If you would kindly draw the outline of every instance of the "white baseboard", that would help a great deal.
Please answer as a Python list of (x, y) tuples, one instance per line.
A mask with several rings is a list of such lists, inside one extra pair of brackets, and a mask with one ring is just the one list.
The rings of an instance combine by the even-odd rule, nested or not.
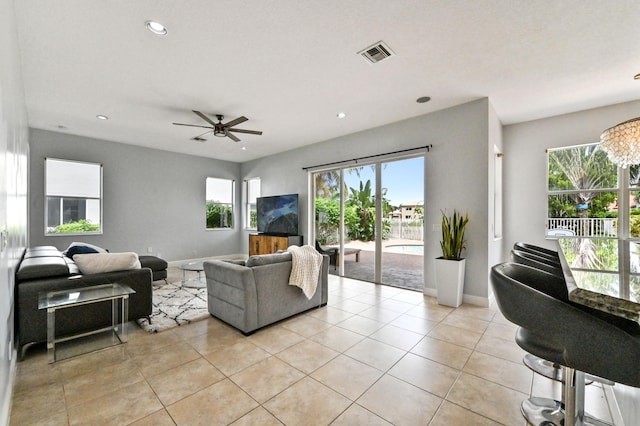
[[(489, 307), (490, 303), (489, 298), (470, 295), (463, 294), (462, 302), (473, 305), (483, 307)], [(437, 289), (433, 288), (424, 288), (423, 292), (426, 296), (437, 297)]]

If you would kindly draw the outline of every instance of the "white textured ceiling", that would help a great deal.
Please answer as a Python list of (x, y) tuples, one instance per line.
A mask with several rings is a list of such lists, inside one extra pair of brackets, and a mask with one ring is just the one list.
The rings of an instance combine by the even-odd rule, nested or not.
[[(487, 96), (502, 122), (508, 124), (622, 102), (640, 99), (640, 82), (632, 79), (640, 70), (640, 0), (414, 0), (171, 0), (15, 0), (29, 125), (33, 127), (208, 157), (241, 162), (453, 106)], [(172, 126), (172, 122), (204, 124), (191, 110), (225, 114), (225, 121), (244, 115), (250, 120), (237, 127), (264, 131), (262, 136), (237, 134), (243, 142), (210, 136), (204, 144), (190, 140), (200, 129)], [(355, 53), (382, 39), (396, 55), (372, 66)], [(167, 25), (169, 34), (159, 38), (145, 29), (144, 23), (151, 18)], [(421, 96), (430, 96), (433, 101), (421, 105), (414, 101)], [(111, 117), (108, 121), (96, 120), (97, 113)], [(344, 120), (335, 118), (340, 110), (348, 114)]]

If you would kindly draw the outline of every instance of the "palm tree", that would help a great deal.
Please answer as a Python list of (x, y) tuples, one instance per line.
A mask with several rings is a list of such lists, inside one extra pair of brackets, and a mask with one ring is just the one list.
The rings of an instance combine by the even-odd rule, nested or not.
[(314, 175), (315, 182), (316, 198), (333, 198), (338, 196), (339, 192), (339, 186), (340, 176), (338, 170), (330, 170), (332, 171), (319, 172)]
[(371, 190), (371, 181), (368, 179), (365, 185), (361, 180), (359, 183), (359, 189), (350, 187), (350, 194), (348, 199), (348, 203), (356, 208), (360, 220), (359, 229), (355, 230), (354, 236), (365, 241), (369, 241), (373, 239), (375, 234), (375, 226), (374, 222), (375, 214), (375, 198)]
[[(606, 154), (600, 149), (599, 145), (595, 144), (567, 149), (553, 150), (549, 152), (549, 188), (556, 190), (565, 190), (580, 191), (566, 194), (568, 198), (572, 200), (577, 212), (577, 217), (588, 218), (589, 214), (588, 206), (602, 193), (591, 190), (602, 188), (615, 188), (617, 184), (617, 169), (607, 158)], [(564, 207), (556, 204), (553, 209), (557, 214), (570, 208), (570, 206)], [(585, 221), (584, 226), (588, 226)]]

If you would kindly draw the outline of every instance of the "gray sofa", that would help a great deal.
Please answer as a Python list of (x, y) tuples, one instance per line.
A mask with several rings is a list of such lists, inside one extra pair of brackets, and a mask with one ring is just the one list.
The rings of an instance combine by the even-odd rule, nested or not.
[(242, 261), (210, 260), (203, 263), (207, 283), (208, 297), (208, 309), (211, 315), (233, 326), (245, 334), (249, 334), (260, 328), (313, 308), (326, 305), (328, 296), (328, 275), (329, 257), (324, 254), (316, 291), (312, 299), (307, 299), (300, 288), (288, 284), (292, 266), (292, 258), (290, 253), (285, 252), (273, 254), (251, 256), (246, 262)]
[[(152, 312), (152, 269), (144, 267), (137, 269), (82, 275), (73, 261), (52, 246), (39, 246), (26, 250), (16, 272), (15, 310), (15, 325), (18, 351), (21, 359), (29, 346), (35, 343), (47, 341), (47, 311), (38, 309), (38, 294), (43, 291), (71, 289), (116, 282), (127, 285), (137, 292), (129, 297), (128, 319), (133, 320), (149, 316)], [(111, 324), (111, 302), (86, 305), (67, 310), (61, 310), (56, 315), (56, 332), (58, 336), (94, 330)]]

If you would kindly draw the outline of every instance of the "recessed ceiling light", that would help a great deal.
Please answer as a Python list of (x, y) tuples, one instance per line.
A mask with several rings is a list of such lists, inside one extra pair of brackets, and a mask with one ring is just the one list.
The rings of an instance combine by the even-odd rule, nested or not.
[(336, 116), (341, 119), (346, 117), (346, 113), (342, 112), (338, 112)]
[(242, 150), (246, 150), (247, 149), (245, 145), (244, 147), (243, 145)]
[(63, 125), (57, 125), (57, 128), (61, 130), (67, 129), (67, 127)]
[(166, 35), (167, 33), (167, 28), (162, 24), (158, 22), (149, 20), (145, 22), (145, 25), (148, 30), (157, 35)]
[(100, 120), (108, 120), (109, 118), (108, 116), (102, 115), (96, 115), (96, 119), (97, 118)]
[(431, 99), (431, 98), (427, 96), (422, 96), (424, 97), (420, 97), (417, 99), (416, 100), (417, 103), (425, 103), (430, 101)]

